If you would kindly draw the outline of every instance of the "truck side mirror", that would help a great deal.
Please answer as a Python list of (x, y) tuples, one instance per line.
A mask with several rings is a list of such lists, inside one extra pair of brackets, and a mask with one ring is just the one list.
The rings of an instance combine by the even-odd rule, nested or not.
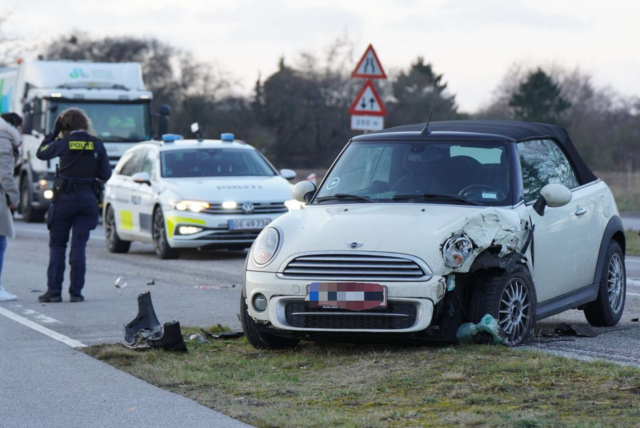
[(308, 204), (316, 191), (316, 185), (311, 182), (307, 181), (301, 181), (294, 186), (292, 190), (292, 194), (293, 198), (299, 202)]
[(155, 115), (158, 117), (158, 135), (161, 136), (168, 133), (169, 123), (169, 117), (172, 111), (171, 107), (167, 104), (160, 105), (159, 113)]
[(548, 184), (541, 189), (539, 197), (533, 206), (534, 209), (540, 216), (544, 216), (545, 206), (554, 207), (561, 207), (567, 205), (572, 199), (572, 193), (566, 186), (559, 184)]

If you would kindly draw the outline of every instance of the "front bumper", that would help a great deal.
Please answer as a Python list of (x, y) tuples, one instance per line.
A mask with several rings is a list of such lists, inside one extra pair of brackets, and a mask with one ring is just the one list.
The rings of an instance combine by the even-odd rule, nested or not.
[[(329, 316), (339, 324), (343, 319), (345, 323), (338, 328), (326, 327), (327, 323), (308, 322), (316, 327), (300, 327), (291, 322), (291, 313), (287, 314), (287, 305), (306, 301), (306, 285), (314, 281), (295, 279), (285, 279), (278, 277), (276, 273), (247, 271), (245, 281), (247, 304), (250, 316), (258, 322), (279, 330), (294, 332), (379, 333), (411, 333), (425, 330), (431, 325), (435, 304), (444, 296), (445, 282), (441, 276), (434, 276), (427, 281), (411, 282), (377, 282), (387, 286), (389, 309), (385, 314), (380, 311), (340, 311), (323, 314), (296, 314), (300, 316), (318, 317)], [(402, 316), (393, 312), (393, 306), (407, 308), (408, 304), (416, 307), (411, 311), (412, 321), (409, 325), (388, 323), (380, 323), (378, 318)], [(268, 299), (268, 309), (262, 312), (257, 311), (253, 306), (253, 297), (258, 293), (263, 294)], [(368, 325), (364, 328), (349, 328), (350, 325)], [(360, 319), (359, 323), (350, 322), (354, 317)], [(370, 317), (372, 322), (362, 321), (365, 317)], [(387, 327), (379, 328), (380, 324)], [(316, 326), (322, 323), (324, 327)]]
[[(229, 220), (239, 219), (246, 220), (267, 218), (273, 221), (285, 213), (278, 213), (247, 215), (216, 215), (173, 210), (174, 209), (165, 210), (165, 219), (168, 241), (172, 248), (231, 247), (249, 247), (263, 229), (229, 230)], [(200, 228), (199, 232), (186, 235), (180, 235), (180, 226), (188, 226)]]

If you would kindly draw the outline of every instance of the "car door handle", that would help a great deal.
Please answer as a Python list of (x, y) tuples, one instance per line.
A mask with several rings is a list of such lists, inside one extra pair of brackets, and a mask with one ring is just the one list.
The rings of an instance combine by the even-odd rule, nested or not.
[(575, 213), (576, 216), (580, 216), (585, 214), (587, 213), (587, 209), (586, 208), (582, 208), (578, 207), (577, 211)]

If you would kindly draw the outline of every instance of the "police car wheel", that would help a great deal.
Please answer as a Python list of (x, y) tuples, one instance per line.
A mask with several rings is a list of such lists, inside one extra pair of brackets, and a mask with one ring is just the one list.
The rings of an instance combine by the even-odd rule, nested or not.
[(104, 225), (106, 238), (106, 242), (108, 250), (112, 253), (126, 253), (130, 250), (131, 242), (129, 241), (125, 241), (120, 239), (118, 235), (116, 227), (115, 213), (111, 205), (108, 205), (104, 221)]
[(20, 212), (23, 216), (24, 221), (29, 223), (42, 222), (44, 221), (46, 210), (37, 209), (32, 206), (32, 196), (30, 191), (29, 180), (26, 178), (24, 178), (21, 185)]
[(180, 250), (171, 247), (167, 239), (166, 225), (162, 211), (160, 207), (157, 207), (154, 212), (152, 232), (154, 246), (156, 254), (160, 259), (176, 259), (180, 257)]

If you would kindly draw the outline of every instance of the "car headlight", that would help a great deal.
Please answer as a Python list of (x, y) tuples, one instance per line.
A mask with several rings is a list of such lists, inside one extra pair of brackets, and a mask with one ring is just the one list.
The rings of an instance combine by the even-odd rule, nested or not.
[(446, 266), (452, 268), (460, 268), (473, 252), (473, 243), (465, 234), (455, 234), (445, 241), (442, 247), (442, 254)]
[(262, 267), (265, 266), (271, 262), (275, 256), (279, 248), (280, 240), (280, 233), (274, 228), (267, 228), (262, 231), (258, 237), (253, 247), (252, 254), (253, 260), (255, 264)]
[(294, 199), (290, 200), (288, 200), (284, 203), (286, 207), (290, 210), (297, 210), (301, 209), (304, 204)]
[(201, 212), (211, 206), (206, 202), (198, 201), (193, 201), (185, 200), (181, 201), (175, 202), (171, 204), (174, 209), (181, 211), (190, 211), (196, 213)]

